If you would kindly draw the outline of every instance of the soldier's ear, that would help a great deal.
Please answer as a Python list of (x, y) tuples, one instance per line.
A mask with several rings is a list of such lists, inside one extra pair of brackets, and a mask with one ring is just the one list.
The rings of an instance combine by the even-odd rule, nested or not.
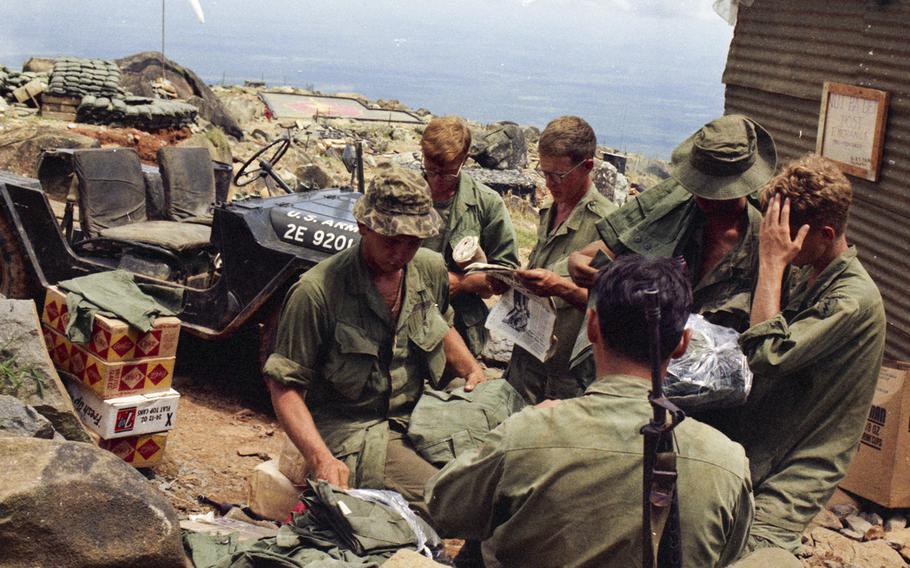
[(671, 355), (671, 358), (674, 359), (681, 357), (685, 354), (692, 336), (692, 330), (687, 328), (686, 328), (681, 335), (680, 340), (676, 347)]
[(599, 344), (600, 340), (600, 330), (598, 317), (596, 312), (592, 309), (587, 309), (587, 322), (586, 331), (589, 341), (593, 344)]

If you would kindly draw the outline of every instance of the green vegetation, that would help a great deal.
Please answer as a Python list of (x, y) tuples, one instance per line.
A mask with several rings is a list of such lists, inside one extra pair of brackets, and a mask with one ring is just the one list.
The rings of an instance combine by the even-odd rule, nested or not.
[(47, 387), (44, 376), (35, 365), (21, 366), (5, 346), (0, 351), (0, 383), (3, 383), (10, 391), (14, 393), (18, 392), (23, 385), (34, 383), (37, 395), (42, 399), (44, 396), (44, 392)]

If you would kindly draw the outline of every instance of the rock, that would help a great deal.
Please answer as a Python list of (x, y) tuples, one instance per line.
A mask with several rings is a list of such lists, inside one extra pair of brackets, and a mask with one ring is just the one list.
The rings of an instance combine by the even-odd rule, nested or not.
[(491, 126), (483, 133), (472, 141), (470, 156), (484, 168), (505, 170), (523, 168), (528, 164), (527, 154), (528, 150), (527, 143), (522, 128), (513, 122), (500, 122)]
[(846, 537), (853, 540), (858, 541), (863, 541), (865, 535), (861, 532), (853, 529), (847, 528), (842, 528), (839, 532)]
[(849, 516), (853, 515), (857, 515), (859, 511), (858, 507), (854, 506), (853, 504), (847, 503), (840, 503), (830, 507), (830, 509), (836, 516), (842, 520)]
[(810, 526), (818, 526), (837, 531), (841, 530), (843, 527), (841, 520), (832, 512), (826, 509), (822, 509), (811, 522)]
[(863, 535), (872, 528), (872, 524), (862, 517), (858, 515), (850, 515), (843, 520), (846, 527)]
[[(188, 99), (194, 96), (203, 99), (204, 103), (200, 105), (200, 115), (213, 124), (222, 128), (224, 132), (240, 140), (243, 138), (243, 132), (239, 125), (212, 91), (193, 71), (165, 58), (166, 77), (172, 83), (180, 98)], [(161, 55), (156, 52), (141, 52), (116, 61), (122, 73), (121, 84), (125, 89), (135, 94), (150, 97), (154, 96), (153, 81), (161, 77)]]
[(327, 173), (317, 164), (304, 164), (297, 168), (295, 174), (298, 179), (298, 183), (301, 189), (308, 190), (322, 189), (333, 186), (333, 182), (331, 176)]
[(540, 135), (540, 131), (537, 127), (529, 126), (522, 129), (527, 143), (529, 144), (535, 144), (538, 142)]
[(822, 527), (816, 527), (810, 531), (810, 539), (814, 544), (814, 558), (823, 559), (824, 564), (808, 564), (814, 566), (830, 566), (838, 568), (859, 567), (904, 568), (905, 564), (899, 553), (894, 550), (883, 540), (879, 540), (863, 543), (853, 541), (838, 533)]
[(100, 147), (99, 142), (93, 138), (81, 135), (64, 128), (60, 128), (43, 124), (29, 124), (0, 134), (0, 168), (9, 170), (21, 175), (34, 176), (37, 169), (40, 156), (44, 150), (54, 148), (85, 148)]
[(219, 97), (229, 114), (233, 117), (242, 125), (246, 124), (264, 116), (264, 105), (260, 99), (251, 97), (248, 95), (231, 94)]
[(906, 546), (910, 546), (910, 528), (905, 528), (903, 529), (899, 529), (886, 533), (886, 540), (891, 543), (895, 544), (898, 548)]
[(885, 521), (884, 525), (885, 531), (892, 532), (897, 530), (906, 528), (907, 524), (907, 521), (905, 517), (899, 514), (893, 514)]
[(395, 141), (404, 141), (407, 137), (407, 133), (403, 129), (397, 128), (393, 128), (390, 134), (390, 138)]
[(56, 62), (56, 58), (30, 57), (23, 65), (23, 72), (46, 73), (50, 73)]
[(179, 142), (177, 146), (194, 147), (204, 147), (208, 149), (212, 160), (227, 164), (231, 164), (233, 160), (232, 155), (231, 148), (224, 135), (218, 128), (212, 128), (206, 131), (194, 134), (190, 137)]
[(183, 551), (177, 514), (165, 497), (156, 491), (142, 475), (114, 455), (88, 444), (30, 438), (0, 438), (0, 461), (4, 466), (0, 471), (0, 548), (3, 552), (3, 566), (7, 568), (50, 566), (57, 568), (111, 568), (125, 566), (152, 568), (168, 568), (188, 566)]
[(881, 539), (886, 535), (885, 531), (882, 525), (873, 525), (864, 535), (865, 540), (869, 541)]
[(628, 197), (629, 184), (627, 179), (619, 172), (613, 164), (599, 159), (595, 159), (595, 164), (592, 173), (592, 181), (600, 193), (618, 206), (624, 205)]
[(24, 404), (16, 398), (8, 395), (0, 395), (0, 437), (31, 437), (49, 439), (54, 437), (54, 429), (50, 422), (31, 407)]
[(868, 522), (873, 525), (883, 525), (883, 520), (881, 516), (876, 513), (872, 512), (863, 512), (859, 514), (863, 518)]
[(69, 440), (92, 442), (90, 437), (75, 413), (70, 399), (47, 353), (38, 318), (33, 301), (2, 299), (0, 303), (0, 347), (0, 359), (11, 363), (3, 367), (7, 370), (0, 374), (0, 394), (9, 395), (32, 407), (52, 424), (55, 430)]
[(489, 364), (507, 365), (511, 359), (512, 350), (514, 345), (509, 339), (494, 332), (490, 332), (490, 337), (480, 357)]
[(900, 555), (905, 561), (910, 562), (910, 547), (903, 547), (899, 552)]
[(465, 172), (469, 174), (473, 179), (486, 185), (493, 189), (502, 195), (510, 194), (520, 196), (533, 196), (537, 186), (535, 179), (526, 175), (521, 170), (496, 170), (473, 168), (465, 168)]

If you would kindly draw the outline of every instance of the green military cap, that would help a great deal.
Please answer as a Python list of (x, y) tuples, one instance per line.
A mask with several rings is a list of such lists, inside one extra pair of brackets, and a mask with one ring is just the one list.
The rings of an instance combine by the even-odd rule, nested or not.
[(693, 194), (708, 200), (724, 200), (744, 197), (761, 189), (772, 178), (777, 162), (776, 149), (771, 135), (757, 123), (743, 115), (728, 115), (709, 122), (682, 143), (673, 151), (671, 161), (671, 176)]
[(377, 174), (370, 183), (365, 195), (354, 206), (353, 213), (357, 221), (378, 233), (387, 236), (406, 235), (425, 238), (437, 235), (441, 224), (441, 218), (434, 208), (425, 180), (415, 173), (395, 167), (387, 167)]

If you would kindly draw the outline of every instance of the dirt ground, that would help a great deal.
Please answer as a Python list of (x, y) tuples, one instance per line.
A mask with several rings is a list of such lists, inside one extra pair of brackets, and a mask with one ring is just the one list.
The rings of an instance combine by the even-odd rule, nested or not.
[(182, 516), (210, 511), (213, 507), (198, 503), (197, 497), (202, 495), (221, 503), (247, 504), (247, 479), (258, 464), (278, 455), (280, 448), (280, 428), (273, 414), (264, 407), (265, 397), (251, 393), (239, 393), (233, 389), (225, 390), (214, 377), (196, 373), (194, 375), (182, 374), (176, 377), (174, 387), (181, 395), (174, 429), (170, 432), (162, 463), (147, 473), (165, 493)]

